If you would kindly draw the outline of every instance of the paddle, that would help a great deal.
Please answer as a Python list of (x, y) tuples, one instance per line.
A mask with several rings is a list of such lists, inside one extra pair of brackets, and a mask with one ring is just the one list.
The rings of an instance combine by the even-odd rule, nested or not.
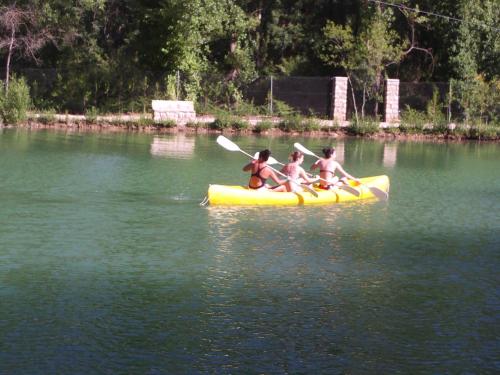
[[(237, 151), (241, 152), (251, 158), (254, 158), (250, 154), (240, 149), (238, 145), (237, 145), (222, 135), (218, 136), (216, 142), (224, 148), (230, 151)], [(298, 181), (289, 179), (292, 182), (303, 187), (306, 190), (316, 197), (318, 197), (318, 193), (312, 188), (307, 185), (298, 183)], [(276, 173), (288, 179), (286, 175), (274, 168), (269, 165), (267, 166)], [(273, 157), (273, 161), (277, 161)]]
[[(273, 165), (274, 164), (284, 165), (284, 164), (280, 162), (271, 156), (270, 155), (267, 161), (267, 164)], [(256, 152), (253, 157), (253, 159), (257, 160), (259, 157), (259, 152)]]
[[(361, 185), (367, 187), (372, 193), (374, 195), (379, 199), (384, 201), (388, 199), (388, 193), (376, 187), (369, 186), (365, 184), (360, 182)], [(299, 143), (294, 143), (294, 147), (296, 148), (303, 153), (312, 156), (317, 157), (315, 158), (320, 159), (320, 157), (313, 152), (309, 150)], [(358, 191), (358, 195), (359, 197), (359, 193)]]

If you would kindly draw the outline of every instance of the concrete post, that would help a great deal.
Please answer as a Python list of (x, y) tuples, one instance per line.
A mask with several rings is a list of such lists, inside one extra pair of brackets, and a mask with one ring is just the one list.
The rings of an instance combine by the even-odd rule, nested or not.
[(385, 122), (388, 123), (399, 122), (399, 87), (400, 79), (386, 79), (385, 102)]
[(332, 106), (331, 115), (334, 120), (341, 122), (346, 121), (347, 107), (347, 88), (348, 82), (347, 77), (333, 77), (332, 84), (333, 84), (332, 93)]

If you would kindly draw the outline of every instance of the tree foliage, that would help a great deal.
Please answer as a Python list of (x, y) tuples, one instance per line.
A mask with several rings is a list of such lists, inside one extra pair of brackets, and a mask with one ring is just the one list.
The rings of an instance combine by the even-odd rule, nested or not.
[[(491, 111), (489, 106), (465, 104), (466, 92), (497, 86), (500, 64), (498, 21), (500, 14), (497, 0), (486, 0), (479, 2), (445, 0), (438, 2), (427, 0), (419, 1), (417, 6), (411, 0), (387, 1), (385, 5), (365, 0), (167, 0), (158, 1), (148, 0), (83, 0), (77, 1), (55, 0), (5, 0), (2, 9), (36, 10), (33, 16), (18, 24), (16, 31), (17, 53), (9, 52), (9, 43), (0, 43), (0, 56), (4, 66), (11, 67), (16, 74), (26, 74), (36, 106), (83, 112), (95, 107), (103, 111), (143, 111), (152, 96), (188, 98), (232, 106), (239, 104), (243, 87), (262, 75), (304, 75), (308, 76), (348, 74), (356, 87), (365, 93), (366, 99), (379, 102), (385, 76), (415, 82), (423, 80), (456, 81), (457, 94), (462, 105)], [(31, 49), (21, 48), (23, 38), (29, 35), (42, 37)], [(12, 34), (4, 21), (0, 41), (8, 41)], [(440, 17), (416, 12), (410, 9), (422, 9), (451, 18)], [(409, 8), (394, 7), (387, 4), (402, 4)], [(479, 113), (484, 110), (471, 109), (470, 113)]]
[(454, 54), (452, 60), (456, 79), (454, 81), (454, 95), (464, 109), (467, 122), (471, 117), (498, 116), (498, 106), (500, 79), (500, 30), (486, 26), (495, 24), (495, 20), (500, 19), (500, 9), (496, 0), (486, 0), (481, 4), (473, 2), (461, 1), (461, 6), (465, 21), (460, 24), (458, 31), (458, 36), (452, 50)]

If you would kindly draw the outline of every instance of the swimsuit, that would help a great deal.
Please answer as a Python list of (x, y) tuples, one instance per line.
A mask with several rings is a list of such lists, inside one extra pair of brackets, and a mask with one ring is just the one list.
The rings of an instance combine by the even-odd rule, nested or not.
[(329, 170), (320, 170), (320, 174), (322, 172), (328, 172), (333, 174), (336, 172)]
[[(330, 189), (333, 185), (332, 181), (336, 178), (335, 176), (335, 172), (330, 170), (321, 170), (320, 168), (320, 173), (323, 172), (330, 173), (333, 175), (331, 179), (328, 179), (328, 185), (324, 186), (320, 184), (317, 186), (321, 189), (326, 190), (330, 190)], [(336, 181), (335, 182), (336, 184)]]
[(317, 188), (324, 190), (330, 190), (330, 189), (332, 185), (323, 186), (321, 185), (317, 185)]
[(251, 174), (251, 177), (256, 177), (260, 179), (261, 183), (261, 185), (257, 187), (253, 187), (249, 185), (250, 190), (251, 189), (255, 189), (256, 190), (261, 188), (265, 186), (267, 178), (263, 178), (260, 174), (261, 171), (267, 167), (268, 166), (265, 166), (257, 170), (257, 172)]

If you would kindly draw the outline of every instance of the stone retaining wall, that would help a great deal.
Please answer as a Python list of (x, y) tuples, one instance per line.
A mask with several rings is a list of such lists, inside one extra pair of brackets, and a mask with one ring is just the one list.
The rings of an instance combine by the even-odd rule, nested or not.
[(194, 109), (194, 105), (192, 101), (183, 101), (161, 100), (152, 100), (153, 117), (154, 121), (172, 120), (180, 125), (184, 125), (188, 122), (192, 121), (196, 121), (196, 113)]

